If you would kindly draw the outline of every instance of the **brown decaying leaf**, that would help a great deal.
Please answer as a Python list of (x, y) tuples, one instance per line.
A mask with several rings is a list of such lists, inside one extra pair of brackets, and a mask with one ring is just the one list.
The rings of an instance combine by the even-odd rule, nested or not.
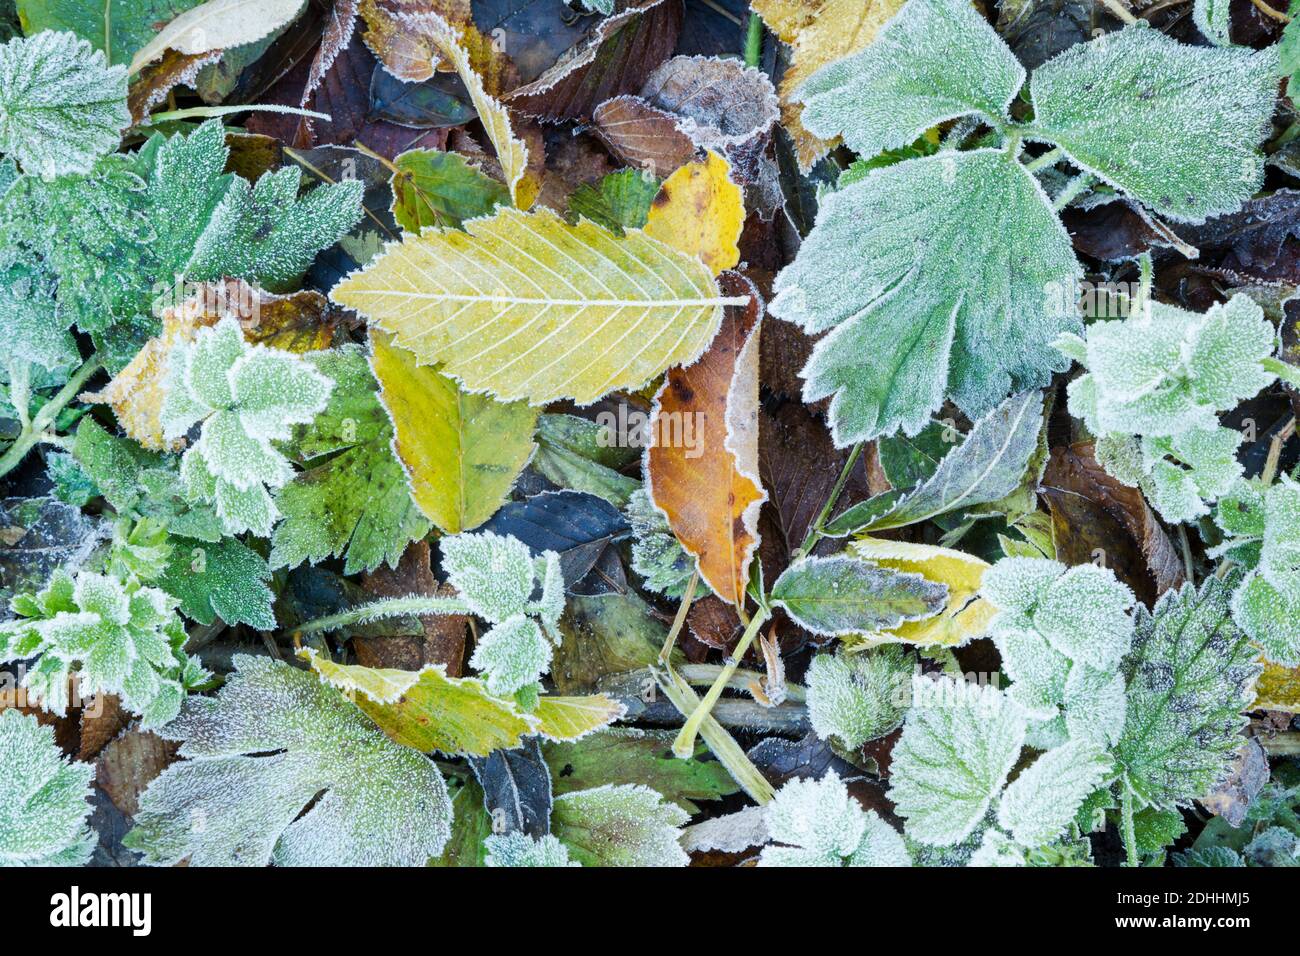
[(185, 54), (169, 48), (161, 58), (143, 69), (129, 89), (128, 104), (133, 124), (139, 124), (146, 118), (153, 107), (164, 100), (172, 89), (181, 85), (192, 85), (198, 72), (204, 67), (219, 60), (224, 50), (209, 51), (205, 53)]
[(39, 706), (39, 701), (33, 696), (29, 696), (26, 690), (14, 687), (11, 679), (10, 686), (0, 690), (0, 712), (9, 709), (17, 709), (25, 715), (35, 717), (40, 725), (54, 727), (56, 744), (67, 753), (76, 753), (80, 746), (80, 735), (79, 716), (75, 710), (63, 716), (53, 714)]
[[(306, 108), (308, 103), (339, 55), (349, 44), (355, 31), (360, 0), (334, 0), (324, 26), (321, 41), (312, 59), (301, 96), (300, 106)], [(302, 116), (293, 141), (307, 143), (311, 138), (311, 125), (314, 119)]]
[[(420, 618), (424, 635), (354, 636), (353, 645), (359, 664), (369, 667), (419, 670), (427, 665), (443, 665), (449, 677), (460, 677), (463, 672), (468, 617), (464, 615), (426, 615)], [(454, 597), (458, 593), (452, 586), (436, 581), (431, 568), (430, 545), (426, 540), (410, 544), (394, 570), (383, 565), (363, 578), (362, 587), (374, 598), (420, 595), (435, 597)]]
[(1085, 209), (1069, 208), (1062, 211), (1062, 219), (1077, 251), (1104, 261), (1131, 260), (1145, 252), (1165, 248), (1173, 248), (1189, 259), (1197, 258), (1199, 251), (1181, 239), (1173, 228), (1142, 208), (1139, 204), (1122, 199)]
[(114, 737), (127, 727), (131, 720), (131, 715), (122, 707), (120, 699), (116, 695), (102, 694), (88, 700), (79, 715), (80, 731), (80, 743), (77, 756), (79, 760), (88, 761), (94, 759)]
[(131, 818), (138, 813), (140, 796), (154, 779), (175, 760), (181, 743), (165, 740), (153, 733), (132, 729), (108, 743), (96, 762), (95, 782), (119, 810)]
[[(1122, 531), (1118, 540), (1105, 541), (1087, 528), (1074, 528), (1068, 538), (1084, 538), (1094, 546), (1085, 557), (1076, 546), (1066, 549), (1074, 558), (1070, 563), (1096, 560), (1091, 551), (1101, 548), (1109, 560), (1126, 539), (1137, 546), (1148, 574), (1147, 590), (1153, 598), (1182, 585), (1187, 578), (1181, 554), (1155, 516), (1138, 489), (1123, 484), (1109, 475), (1095, 459), (1092, 443), (1078, 443), (1053, 449), (1044, 473), (1043, 485), (1053, 503), (1053, 517), (1061, 510), (1082, 517), (1088, 513), (1099, 510), (1118, 523)], [(1069, 504), (1063, 502), (1066, 497), (1081, 499)]]
[[(81, 401), (111, 404), (124, 431), (147, 449), (162, 450), (166, 447), (160, 417), (168, 355), (174, 344), (191, 341), (199, 328), (215, 325), (223, 316), (232, 315), (239, 320), (249, 340), (292, 351), (301, 352), (329, 348), (334, 336), (336, 311), (322, 294), (309, 290), (283, 295), (268, 293), (237, 278), (202, 285), (178, 305), (162, 310), (162, 333), (148, 341), (131, 362), (100, 391), (81, 394)], [(183, 439), (172, 444), (173, 449), (183, 447)]]
[(776, 92), (766, 74), (735, 59), (697, 56), (679, 56), (665, 62), (651, 73), (641, 91), (641, 96), (652, 105), (680, 117), (679, 128), (699, 147), (719, 151), (731, 158), (730, 151), (765, 136), (780, 116)]
[(509, 105), (529, 114), (554, 122), (569, 120), (591, 120), (596, 107), (607, 99), (638, 90), (653, 69), (669, 56), (676, 43), (684, 17), (684, 0), (634, 0), (613, 15), (600, 21), (590, 35), (565, 54), (549, 69), (534, 81), (511, 92), (505, 99)]
[(646, 487), (685, 549), (698, 558), (701, 576), (721, 599), (735, 605), (743, 604), (750, 562), (758, 543), (758, 514), (766, 495), (760, 482), (758, 464), (758, 346), (763, 306), (755, 286), (738, 273), (724, 273), (719, 282), (727, 295), (750, 294), (748, 306), (728, 308), (716, 338), (695, 365), (670, 370), (657, 396), (651, 422), (653, 442), (646, 452)]
[(780, 85), (783, 123), (793, 138), (800, 166), (805, 172), (835, 144), (815, 137), (801, 125), (801, 106), (791, 100), (793, 92), (820, 68), (864, 49), (875, 37), (880, 28), (903, 6), (903, 0), (753, 0), (751, 6), (777, 36), (791, 47), (791, 60)]
[(468, 54), (470, 63), (490, 96), (499, 97), (518, 84), (518, 72), (499, 46), (474, 27), (470, 0), (360, 0), (360, 14), (366, 25), (363, 40), (385, 68), (394, 76), (406, 82), (420, 82), (430, 79), (436, 72), (450, 72), (454, 69), (441, 54), (433, 32), (438, 27), (429, 13), (440, 17), (454, 28), (460, 44)]
[(1268, 781), (1270, 772), (1267, 756), (1258, 742), (1253, 739), (1248, 739), (1234, 757), (1228, 775), (1214, 787), (1212, 791), (1197, 801), (1206, 809), (1225, 820), (1230, 826), (1240, 827), (1245, 821), (1247, 811), (1254, 798)]
[(597, 107), (593, 115), (596, 132), (617, 158), (626, 164), (644, 169), (658, 177), (664, 177), (680, 166), (693, 160), (697, 152), (695, 145), (678, 127), (679, 117), (653, 106), (638, 96), (624, 95), (606, 100)]
[(687, 616), (686, 625), (690, 632), (696, 639), (712, 648), (726, 650), (733, 648), (741, 635), (739, 629), (740, 621), (733, 606), (712, 595), (707, 595), (694, 601)]

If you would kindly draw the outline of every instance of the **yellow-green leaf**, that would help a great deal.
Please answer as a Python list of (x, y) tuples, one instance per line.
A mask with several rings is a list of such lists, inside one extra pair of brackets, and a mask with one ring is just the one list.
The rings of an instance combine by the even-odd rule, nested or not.
[(703, 161), (685, 164), (665, 180), (652, 202), (645, 228), (646, 234), (688, 254), (698, 256), (716, 276), (738, 264), (740, 257), (738, 245), (745, 219), (742, 189), (730, 179), (731, 167), (727, 160), (710, 150)]
[(1270, 662), (1265, 662), (1264, 670), (1258, 679), (1255, 690), (1256, 698), (1250, 709), (1258, 709), (1300, 713), (1300, 668), (1290, 668)]
[(637, 389), (672, 365), (694, 362), (717, 333), (724, 305), (744, 305), (748, 297), (723, 297), (708, 266), (634, 229), (620, 239), (589, 220), (571, 226), (545, 207), (531, 214), (500, 207), (494, 216), (467, 221), (466, 230), (430, 229), (418, 236), (408, 235), (337, 286), (331, 295), (338, 303), (361, 312), (425, 364), (442, 363), (442, 370), (475, 392), (487, 391), (504, 400), (525, 399), (536, 405), (567, 397), (586, 404), (618, 388)]
[(486, 395), (468, 393), (435, 367), (418, 365), (412, 353), (392, 345), (383, 334), (373, 334), (371, 366), (381, 389), (380, 396), (395, 425), (395, 449), (410, 479), (412, 497), (424, 515), (445, 533), (457, 533), (474, 528), (488, 520), (500, 507), (534, 452), (533, 434), (539, 411), (523, 402), (501, 403)]
[(904, 623), (888, 632), (868, 636), (868, 645), (902, 643), (920, 646), (938, 645), (955, 648), (983, 634), (996, 609), (978, 595), (981, 578), (989, 565), (975, 556), (943, 547), (865, 537), (848, 546), (851, 553), (881, 566), (900, 571), (919, 573), (929, 580), (947, 585), (949, 590), (948, 603), (939, 614), (923, 620)]
[(428, 666), (417, 672), (337, 664), (307, 650), (304, 655), (321, 678), (344, 692), (395, 742), (425, 752), (485, 755), (498, 748), (519, 747), (523, 737), (537, 732), (538, 718), (522, 713), (514, 701), (491, 696), (478, 678), (449, 678), (442, 666)]
[(534, 715), (540, 720), (538, 731), (551, 741), (575, 741), (592, 732), (606, 726), (622, 717), (626, 711), (623, 704), (602, 694), (592, 696), (572, 697), (541, 697)]

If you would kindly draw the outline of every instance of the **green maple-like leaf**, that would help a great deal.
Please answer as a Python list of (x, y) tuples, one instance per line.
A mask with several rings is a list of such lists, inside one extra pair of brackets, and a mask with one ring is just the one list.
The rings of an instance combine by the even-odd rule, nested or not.
[(441, 776), (426, 756), (388, 740), (355, 706), (313, 674), (267, 658), (236, 655), (235, 671), (215, 698), (191, 698), (181, 715), (159, 732), (168, 739), (182, 741), (179, 762), (168, 767), (143, 794), (135, 827), (123, 841), (152, 865), (172, 865), (187, 857), (191, 865), (299, 866), (422, 865), (441, 851), (450, 833), (451, 804)]
[(305, 561), (317, 563), (330, 556), (345, 556), (345, 574), (372, 570), (384, 561), (395, 567), (407, 544), (426, 535), (431, 526), (412, 502), (405, 473), (392, 450), (393, 426), (376, 393), (376, 385), (361, 347), (349, 346), (306, 357), (309, 363), (335, 383), (326, 408), (284, 447), (305, 466), (277, 495), (276, 504), (283, 517), (273, 533), (272, 567), (293, 567)]
[(172, 539), (166, 568), (158, 582), (159, 586), (178, 599), (184, 615), (203, 624), (211, 624), (218, 617), (230, 625), (242, 623), (259, 630), (273, 630), (276, 624), (272, 607), (274, 596), (267, 585), (271, 578), (271, 570), (262, 556), (235, 538), (225, 538), (213, 543), (177, 537)]
[(88, 800), (94, 769), (90, 764), (68, 761), (55, 743), (53, 727), (39, 725), (36, 719), (11, 708), (0, 713), (0, 764), (6, 769), (0, 780), (0, 866), (83, 866), (96, 844), (96, 834), (84, 822), (92, 809)]
[(829, 415), (836, 444), (844, 445), (896, 431), (918, 433), (948, 396), (973, 418), (987, 412), (1011, 390), (1039, 387), (1066, 363), (1048, 344), (1060, 333), (1081, 327), (1068, 293), (1080, 273), (1069, 240), (1036, 180), (1002, 151), (977, 150), (963, 153), (942, 153), (879, 169), (824, 199), (816, 224), (793, 263), (778, 276), (771, 312), (813, 333), (834, 330), (819, 341), (804, 371), (806, 400), (833, 396)]
[(88, 172), (98, 158), (117, 149), (122, 131), (132, 120), (127, 104), (126, 69), (108, 66), (102, 53), (71, 33), (46, 31), (27, 38), (15, 38), (0, 46), (0, 153), (12, 156), (26, 173), (52, 178), (63, 174)]

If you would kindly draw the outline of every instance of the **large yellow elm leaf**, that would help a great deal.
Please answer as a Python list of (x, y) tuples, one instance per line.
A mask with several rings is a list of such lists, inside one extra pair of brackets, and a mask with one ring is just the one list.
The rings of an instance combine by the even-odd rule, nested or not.
[(749, 297), (723, 297), (705, 264), (631, 228), (621, 239), (588, 220), (572, 227), (546, 207), (531, 214), (499, 207), (494, 215), (465, 222), (465, 231), (433, 228), (391, 244), (362, 270), (346, 278), (330, 293), (335, 301), (368, 316), (372, 325), (393, 334), (397, 345), (410, 349), (422, 364), (442, 363), (442, 370), (473, 392), (489, 392), (505, 401), (525, 399), (535, 406), (565, 397), (588, 405), (614, 389), (639, 387), (671, 366), (695, 361), (719, 329), (723, 306), (745, 304)]
[(738, 245), (745, 218), (742, 189), (730, 179), (731, 167), (727, 160), (712, 151), (708, 151), (704, 161), (685, 164), (665, 180), (652, 202), (644, 230), (647, 235), (660, 240), (683, 252), (698, 256), (716, 275), (737, 265), (740, 257)]
[[(867, 646), (890, 643), (900, 643), (922, 646), (957, 647), (984, 633), (996, 609), (978, 595), (982, 575), (989, 565), (975, 556), (943, 547), (868, 537), (850, 543), (848, 551), (854, 555), (890, 569), (921, 574), (929, 580), (947, 585), (949, 589), (948, 603), (938, 615), (918, 621), (906, 622), (888, 632), (867, 636)], [(856, 646), (863, 642), (852, 641)]]
[(412, 353), (393, 345), (385, 334), (372, 334), (371, 368), (380, 386), (380, 397), (395, 425), (395, 450), (409, 478), (414, 502), (443, 533), (455, 534), (479, 526), (497, 512), (535, 450), (533, 435), (539, 411), (523, 402), (501, 403), (486, 395), (466, 392), (436, 367), (418, 365)]
[(645, 468), (647, 489), (686, 551), (697, 558), (700, 574), (721, 600), (737, 606), (743, 605), (751, 560), (759, 542), (758, 516), (766, 497), (758, 470), (758, 369), (762, 306), (752, 283), (734, 272), (723, 277), (729, 291), (749, 291), (748, 308), (729, 309), (719, 332), (698, 363), (671, 370), (657, 396), (651, 422), (652, 443), (646, 450)]
[(520, 746), (524, 736), (537, 732), (538, 718), (521, 712), (514, 701), (492, 696), (478, 678), (448, 678), (442, 665), (430, 665), (417, 672), (337, 664), (309, 650), (301, 652), (321, 679), (341, 690), (395, 742), (425, 752), (484, 755), (498, 748)]
[(791, 60), (780, 85), (782, 121), (794, 140), (800, 166), (806, 171), (835, 144), (812, 135), (801, 123), (802, 107), (791, 98), (794, 91), (820, 68), (860, 51), (872, 42), (882, 26), (901, 9), (905, 0), (753, 0), (752, 7), (779, 38), (791, 47)]

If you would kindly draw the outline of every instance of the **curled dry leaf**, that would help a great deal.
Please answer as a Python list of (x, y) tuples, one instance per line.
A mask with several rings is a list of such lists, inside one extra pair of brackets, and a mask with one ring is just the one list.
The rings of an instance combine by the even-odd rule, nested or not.
[(156, 61), (145, 67), (130, 88), (128, 96), (128, 105), (133, 123), (138, 125), (144, 121), (153, 107), (164, 100), (173, 88), (183, 85), (193, 85), (200, 70), (218, 61), (224, 51), (216, 50), (188, 54), (169, 49)]
[(719, 597), (732, 604), (742, 605), (752, 557), (758, 544), (758, 514), (766, 497), (758, 472), (758, 346), (763, 305), (754, 286), (740, 275), (726, 274), (722, 282), (729, 292), (748, 292), (748, 306), (728, 309), (718, 335), (696, 364), (671, 370), (658, 394), (651, 422), (652, 444), (647, 448), (645, 470), (648, 490), (685, 549), (698, 559), (701, 576)]
[(695, 144), (679, 127), (679, 119), (676, 115), (652, 105), (639, 96), (624, 95), (606, 100), (597, 107), (592, 116), (596, 133), (615, 155), (625, 163), (643, 169), (656, 176), (665, 174), (692, 160), (697, 152)]

